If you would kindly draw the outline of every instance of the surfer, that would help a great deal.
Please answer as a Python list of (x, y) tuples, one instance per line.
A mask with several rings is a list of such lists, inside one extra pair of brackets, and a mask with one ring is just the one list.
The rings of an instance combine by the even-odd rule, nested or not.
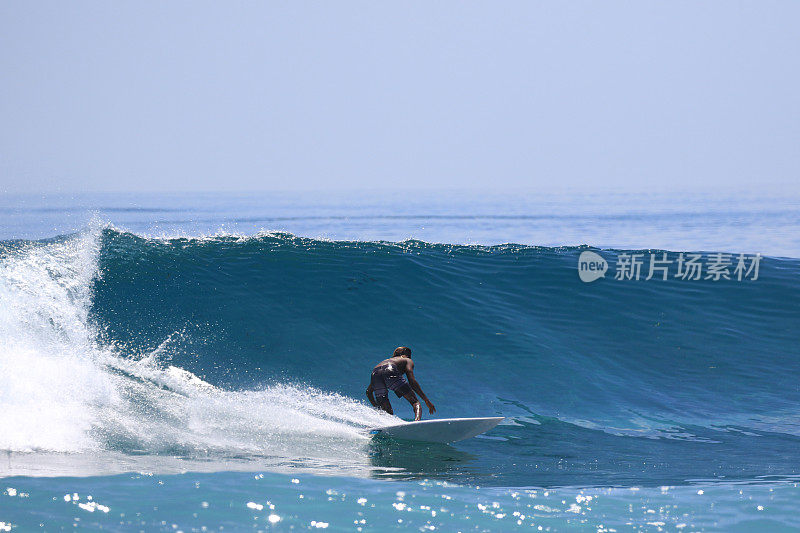
[[(422, 390), (413, 373), (414, 363), (411, 357), (411, 349), (402, 345), (396, 349), (392, 357), (384, 360), (377, 364), (372, 371), (370, 384), (366, 390), (366, 394), (370, 402), (374, 407), (378, 407), (388, 413), (393, 414), (392, 406), (389, 401), (388, 390), (393, 390), (397, 396), (405, 398), (413, 407), (416, 421), (420, 420), (422, 415), (421, 405), (414, 392), (419, 394), (427, 405), (430, 414), (435, 413), (435, 407), (429, 400)], [(403, 374), (408, 377), (407, 381)]]

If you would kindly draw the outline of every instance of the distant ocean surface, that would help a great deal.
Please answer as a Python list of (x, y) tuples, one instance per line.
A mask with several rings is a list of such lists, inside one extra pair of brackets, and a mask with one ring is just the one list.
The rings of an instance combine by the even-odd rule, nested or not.
[[(0, 207), (0, 531), (79, 529), (174, 531), (326, 529), (340, 531), (462, 531), (795, 530), (800, 528), (800, 333), (800, 196), (792, 193), (722, 192), (712, 194), (464, 193), (331, 193), (2, 196)], [(399, 345), (411, 345), (420, 384), (438, 408), (437, 417), (504, 416), (507, 420), (485, 435), (449, 446), (369, 439), (366, 428), (396, 419), (371, 408), (363, 396), (372, 366)], [(672, 269), (666, 279), (615, 279), (613, 267), (630, 255), (676, 257), (698, 251), (707, 262), (717, 253), (760, 255), (758, 277), (681, 279)], [(578, 276), (578, 257), (587, 250), (601, 255), (613, 268), (605, 278), (585, 284)], [(412, 410), (393, 398), (396, 414), (409, 419)]]

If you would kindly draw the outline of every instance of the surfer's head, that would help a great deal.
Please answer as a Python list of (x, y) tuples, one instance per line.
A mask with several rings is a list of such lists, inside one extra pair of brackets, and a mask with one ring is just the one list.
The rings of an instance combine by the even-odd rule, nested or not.
[(401, 347), (396, 348), (393, 355), (395, 357), (410, 357), (411, 355), (411, 349), (407, 347), (403, 346), (399, 346)]

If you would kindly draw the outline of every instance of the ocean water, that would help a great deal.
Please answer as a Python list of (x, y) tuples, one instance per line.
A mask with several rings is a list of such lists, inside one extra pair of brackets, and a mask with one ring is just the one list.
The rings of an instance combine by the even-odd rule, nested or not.
[[(0, 530), (104, 529), (113, 531), (380, 530), (458, 531), (795, 530), (800, 528), (797, 500), (800, 495), (800, 363), (800, 196), (783, 191), (696, 195), (581, 193), (520, 194), (408, 193), (6, 196), (0, 205)], [(504, 416), (506, 421), (483, 436), (450, 445), (370, 439), (366, 428), (397, 419), (372, 409), (363, 397), (371, 367), (399, 345), (411, 345), (420, 383), (443, 417)], [(578, 277), (578, 257), (591, 250), (610, 264), (606, 277), (586, 284)], [(678, 258), (697, 253), (706, 268), (698, 280), (678, 276)], [(644, 260), (640, 279), (616, 279), (622, 264), (633, 255)], [(716, 254), (729, 254), (728, 278), (709, 275)], [(667, 277), (646, 275), (652, 257), (670, 259)], [(411, 408), (394, 401), (396, 413), (407, 420)], [(751, 269), (736, 274), (738, 257)]]

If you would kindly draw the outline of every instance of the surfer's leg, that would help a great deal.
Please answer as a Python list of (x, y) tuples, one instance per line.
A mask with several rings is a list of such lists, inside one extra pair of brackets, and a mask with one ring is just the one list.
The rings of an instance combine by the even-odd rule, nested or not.
[(388, 398), (388, 389), (385, 383), (382, 373), (377, 370), (374, 370), (371, 379), (371, 386), (373, 389), (374, 397), (378, 407), (389, 414), (393, 414), (392, 408)]
[(413, 391), (409, 390), (403, 397), (411, 404), (415, 414), (415, 421), (420, 420), (422, 412), (420, 403)]
[(393, 410), (390, 402), (388, 398), (389, 397), (383, 397), (378, 399), (378, 402), (381, 409), (391, 415), (393, 415)]

